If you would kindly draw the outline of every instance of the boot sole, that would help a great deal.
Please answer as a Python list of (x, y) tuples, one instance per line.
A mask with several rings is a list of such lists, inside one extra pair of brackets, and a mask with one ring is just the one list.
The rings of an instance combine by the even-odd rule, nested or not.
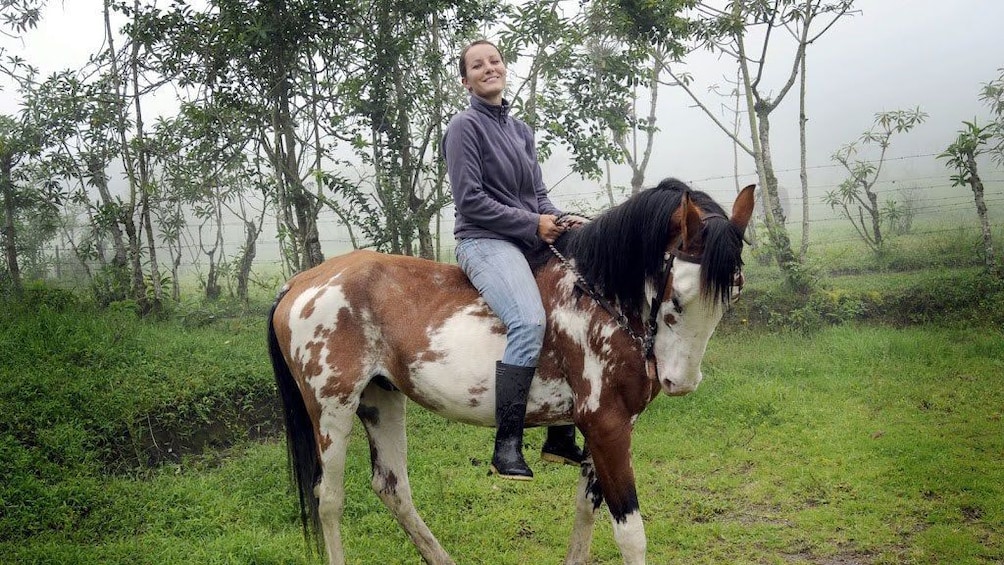
[(541, 455), (541, 459), (546, 462), (553, 463), (561, 464), (574, 465), (578, 466), (581, 465), (581, 462), (562, 456), (550, 453), (542, 452)]
[(490, 465), (490, 469), (492, 473), (500, 478), (510, 480), (525, 481), (529, 481), (533, 480), (533, 476), (517, 475), (512, 475), (504, 474), (500, 473), (494, 465)]

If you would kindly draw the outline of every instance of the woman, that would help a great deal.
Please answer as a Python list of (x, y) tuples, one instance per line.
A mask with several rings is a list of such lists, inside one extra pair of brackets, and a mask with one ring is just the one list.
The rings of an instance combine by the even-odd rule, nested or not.
[[(443, 149), (456, 210), (454, 232), (457, 239), (456, 255), (459, 264), (493, 311), (507, 327), (507, 343), (502, 359), (496, 362), (496, 435), (491, 467), (502, 478), (529, 480), (533, 475), (522, 455), (523, 428), (528, 390), (537, 365), (545, 330), (545, 313), (536, 283), (523, 253), (540, 241), (551, 243), (565, 230), (557, 221), (561, 213), (548, 198), (536, 154), (533, 133), (525, 123), (509, 116), (509, 104), (503, 97), (508, 71), (498, 48), (490, 41), (478, 40), (465, 47), (459, 58), (460, 81), (470, 94), (470, 107), (452, 117), (444, 136)], [(549, 428), (542, 454), (548, 460), (579, 464), (583, 454), (575, 444), (575, 427), (570, 425)]]

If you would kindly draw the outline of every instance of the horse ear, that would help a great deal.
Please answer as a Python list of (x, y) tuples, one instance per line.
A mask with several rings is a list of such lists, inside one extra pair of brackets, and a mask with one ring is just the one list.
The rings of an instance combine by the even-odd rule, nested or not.
[(682, 218), (681, 227), (682, 241), (685, 247), (690, 241), (701, 233), (702, 222), (700, 210), (693, 204), (689, 192), (685, 192), (682, 200), (680, 206)]
[(741, 190), (734, 203), (730, 222), (739, 229), (741, 233), (744, 233), (752, 216), (753, 209), (755, 204), (754, 195), (756, 184), (751, 184)]

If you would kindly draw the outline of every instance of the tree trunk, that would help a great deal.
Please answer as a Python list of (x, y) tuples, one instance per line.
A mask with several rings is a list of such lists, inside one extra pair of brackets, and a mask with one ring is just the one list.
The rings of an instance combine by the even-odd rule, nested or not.
[(881, 217), (877, 194), (871, 190), (871, 186), (865, 189), (870, 205), (868, 209), (870, 213), (873, 233), (873, 238), (876, 252), (881, 252), (883, 245), (883, 237), (881, 229)]
[(125, 227), (128, 243), (128, 248), (129, 262), (131, 269), (131, 293), (138, 306), (140, 315), (145, 315), (148, 311), (144, 274), (142, 269), (141, 248), (140, 236), (133, 221), (131, 217), (125, 223)]
[(778, 265), (787, 273), (793, 264), (797, 262), (791, 247), (790, 239), (787, 231), (785, 213), (778, 193), (778, 181), (774, 172), (770, 148), (769, 133), (770, 128), (769, 115), (760, 103), (756, 105), (759, 141), (761, 157), (763, 191), (767, 204), (768, 232)]
[[(437, 203), (442, 201), (446, 173), (445, 160), (441, 153), (441, 144), (437, 141), (443, 139), (443, 133), (442, 129), (444, 109), (444, 99), (446, 95), (443, 88), (442, 71), (438, 67), (432, 78), (435, 92), (434, 105), (435, 124), (434, 129), (434, 137), (436, 141), (434, 153), (436, 157), (436, 177), (434, 191), (435, 198)], [(433, 260), (442, 261), (442, 234), (441, 230), (442, 216), (442, 211), (440, 207), (435, 213), (435, 222), (434, 233), (429, 235), (433, 240)], [(444, 58), (441, 48), (440, 27), (440, 21), (438, 12), (432, 14), (432, 24), (431, 28), (433, 48), (440, 59)]]
[[(148, 311), (143, 313), (152, 313), (161, 311), (163, 296), (163, 290), (161, 285), (155, 238), (152, 225), (151, 204), (152, 184), (150, 180), (149, 154), (145, 137), (143, 117), (139, 84), (139, 42), (136, 42), (132, 50), (130, 63), (131, 67), (133, 87), (133, 99), (135, 115), (135, 139), (137, 148), (136, 161), (138, 165), (140, 201), (141, 224), (145, 229), (151, 283), (153, 296), (149, 300), (147, 305)], [(135, 4), (138, 12), (138, 0)]]
[[(119, 206), (112, 197), (108, 186), (107, 177), (105, 173), (105, 162), (96, 155), (91, 155), (87, 162), (87, 173), (91, 186), (95, 187), (101, 200), (101, 205), (106, 208), (116, 208)], [(112, 264), (115, 268), (122, 269), (127, 265), (127, 250), (117, 213), (115, 219), (106, 226), (94, 226), (95, 232), (100, 233), (106, 230), (111, 233), (114, 252)]]
[(806, 110), (806, 61), (807, 53), (803, 53), (800, 64), (800, 79), (799, 104), (800, 108), (799, 117), (800, 149), (800, 175), (802, 206), (802, 233), (799, 251), (799, 261), (803, 263), (806, 261), (809, 244), (809, 199), (808, 194), (806, 125), (807, 121)]
[(130, 290), (132, 298), (136, 302), (139, 315), (145, 315), (150, 311), (142, 266), (142, 241), (141, 226), (137, 227), (138, 193), (140, 189), (135, 160), (127, 134), (129, 120), (125, 110), (128, 106), (129, 92), (127, 73), (119, 69), (119, 63), (114, 41), (115, 35), (110, 24), (111, 0), (105, 0), (103, 12), (106, 40), (108, 44), (107, 52), (111, 67), (111, 75), (115, 79), (112, 85), (116, 102), (115, 129), (119, 139), (122, 161), (128, 183), (129, 198), (119, 215), (127, 236), (127, 252), (130, 271)]
[(8, 271), (15, 296), (20, 296), (22, 292), (22, 283), (18, 260), (16, 237), (15, 214), (15, 197), (12, 177), (13, 161), (13, 155), (5, 151), (0, 157), (0, 193), (3, 197), (4, 203), (4, 219), (3, 228), (4, 250)]
[(970, 172), (969, 182), (974, 195), (977, 212), (980, 222), (985, 255), (984, 262), (988, 272), (994, 273), (996, 269), (996, 260), (993, 248), (991, 227), (984, 198), (984, 186), (982, 181), (977, 172), (977, 165), (974, 154), (969, 153), (966, 157), (967, 162), (966, 164)]
[[(272, 70), (272, 87), (269, 100), (271, 107), (274, 132), (273, 136), (274, 144), (271, 160), (280, 180), (278, 189), (285, 193), (285, 201), (291, 208), (286, 215), (285, 227), (294, 246), (299, 252), (295, 259), (295, 268), (301, 271), (320, 264), (324, 259), (320, 244), (316, 221), (318, 208), (308, 197), (300, 177), (297, 157), (298, 145), (292, 114), (292, 101), (290, 73), (295, 71), (297, 53), (291, 48), (298, 39), (291, 37), (278, 37), (267, 54)], [(285, 0), (273, 0), (269, 3), (271, 20), (281, 27), (290, 17)]]
[(256, 254), (256, 241), (259, 233), (258, 226), (253, 222), (245, 220), (245, 244), (242, 251), (240, 262), (237, 274), (237, 295), (239, 300), (245, 304), (248, 304), (248, 287), (252, 265)]

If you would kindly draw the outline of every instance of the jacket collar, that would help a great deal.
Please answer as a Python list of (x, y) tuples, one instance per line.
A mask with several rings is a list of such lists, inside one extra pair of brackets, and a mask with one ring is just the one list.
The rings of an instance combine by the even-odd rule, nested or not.
[(474, 109), (491, 117), (501, 123), (505, 123), (507, 119), (510, 108), (510, 104), (507, 100), (503, 99), (501, 105), (494, 105), (477, 95), (471, 94), (470, 99), (470, 106)]

